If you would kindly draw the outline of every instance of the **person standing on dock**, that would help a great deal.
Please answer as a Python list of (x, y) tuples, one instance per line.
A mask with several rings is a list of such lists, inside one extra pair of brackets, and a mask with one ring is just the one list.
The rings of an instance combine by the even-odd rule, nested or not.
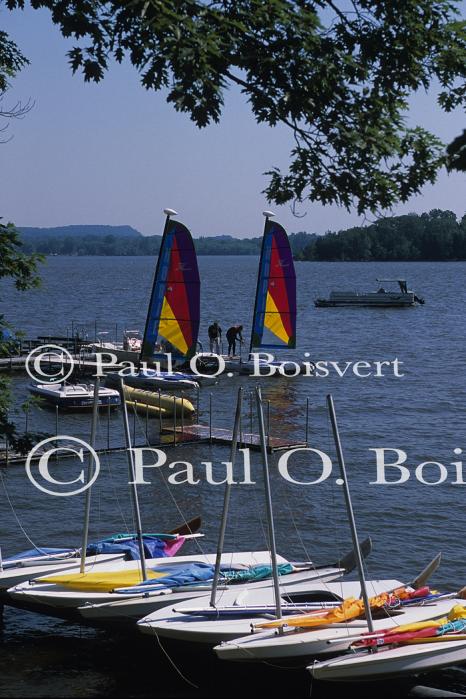
[(228, 355), (233, 357), (236, 353), (236, 341), (243, 342), (242, 334), (243, 326), (241, 325), (230, 326), (226, 333), (226, 337), (228, 342)]
[(208, 331), (210, 350), (211, 353), (220, 354), (220, 343), (222, 334), (222, 330), (217, 321), (213, 321), (215, 322), (209, 326)]

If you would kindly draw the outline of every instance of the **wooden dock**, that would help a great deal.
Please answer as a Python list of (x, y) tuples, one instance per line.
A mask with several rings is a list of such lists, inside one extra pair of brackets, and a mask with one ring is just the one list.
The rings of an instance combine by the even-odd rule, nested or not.
[[(61, 359), (58, 355), (48, 358), (44, 354), (43, 365), (44, 368), (62, 368), (66, 370), (72, 365), (74, 374), (81, 375), (95, 376), (99, 368), (104, 372), (115, 372), (128, 367), (124, 364), (118, 363), (112, 365), (100, 364), (94, 360), (95, 354), (85, 355), (81, 354), (77, 355), (72, 355), (72, 362), (65, 356)], [(28, 355), (22, 355), (20, 356), (0, 357), (0, 371), (25, 371), (25, 368)]]
[[(211, 427), (209, 425), (195, 424), (180, 426), (162, 426), (162, 434), (172, 436), (172, 442), (181, 443), (207, 443), (225, 445), (231, 445), (233, 438), (233, 434), (230, 429)], [(307, 447), (306, 442), (293, 442), (289, 439), (285, 439), (277, 437), (267, 436), (267, 449), (269, 453), (290, 449)], [(242, 432), (238, 440), (240, 447), (247, 447), (258, 452), (261, 448), (260, 441), (260, 435), (248, 432)]]
[[(25, 465), (27, 458), (27, 454), (21, 454), (10, 450), (7, 454), (4, 448), (0, 448), (0, 468), (18, 465)], [(126, 445), (116, 445), (118, 446), (102, 447), (95, 448), (96, 453), (99, 455), (116, 453), (121, 452), (125, 452), (127, 449)], [(50, 462), (54, 462), (76, 458), (74, 453), (67, 451), (60, 451), (53, 454), (50, 458)], [(44, 452), (38, 450), (31, 459), (32, 464), (39, 461)], [(147, 443), (140, 445), (136, 444), (132, 446), (143, 448), (147, 447)], [(157, 444), (152, 444), (153, 448), (167, 446), (159, 443)], [(76, 445), (73, 443), (69, 445), (73, 450)]]
[[(150, 441), (150, 447), (159, 448), (174, 447), (181, 444), (214, 444), (228, 446), (232, 443), (233, 435), (231, 430), (222, 428), (212, 428), (208, 425), (195, 424), (173, 427), (164, 424), (158, 441)], [(308, 445), (304, 442), (293, 442), (289, 439), (269, 436), (267, 440), (267, 452), (272, 453), (289, 449), (303, 448)], [(12, 451), (6, 452), (4, 445), (0, 445), (0, 468), (15, 465), (23, 465), (26, 461), (27, 455), (16, 453)], [(255, 451), (261, 451), (260, 438), (258, 434), (243, 432), (239, 441), (239, 448), (249, 448)], [(126, 445), (109, 445), (107, 446), (96, 447), (95, 451), (99, 454), (108, 454), (126, 451)], [(54, 454), (51, 461), (60, 461), (75, 457), (68, 450)], [(32, 459), (33, 463), (38, 461), (43, 452), (37, 452)], [(149, 446), (147, 442), (140, 444), (133, 444), (133, 446), (143, 448)]]

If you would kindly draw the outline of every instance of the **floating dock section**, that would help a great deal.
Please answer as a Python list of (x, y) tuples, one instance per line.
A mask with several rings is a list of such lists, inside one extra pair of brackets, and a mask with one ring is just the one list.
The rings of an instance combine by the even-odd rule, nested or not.
[[(162, 426), (162, 434), (169, 435), (173, 437), (173, 442), (180, 443), (201, 443), (199, 442), (225, 445), (231, 445), (233, 438), (233, 433), (230, 429), (210, 427), (209, 425), (196, 424), (181, 426)], [(289, 439), (285, 439), (270, 436), (266, 438), (267, 446), (267, 450), (271, 453), (276, 451), (306, 447), (306, 442), (294, 443)], [(239, 446), (249, 448), (258, 451), (261, 449), (260, 436), (254, 433), (248, 433), (242, 432), (238, 439)]]

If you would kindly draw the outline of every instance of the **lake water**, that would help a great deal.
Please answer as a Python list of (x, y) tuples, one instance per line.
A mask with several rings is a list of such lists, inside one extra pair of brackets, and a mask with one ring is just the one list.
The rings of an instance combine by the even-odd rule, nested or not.
[[(334, 396), (360, 538), (371, 535), (374, 549), (367, 563), (368, 576), (411, 580), (439, 550), (444, 557), (432, 584), (453, 591), (465, 585), (464, 542), (464, 485), (454, 484), (459, 468), (450, 464), (463, 458), (453, 450), (464, 448), (465, 263), (300, 263), (296, 264), (298, 283), (298, 349), (290, 355), (302, 361), (307, 351), (313, 361), (335, 362), (327, 377), (270, 378), (259, 381), (265, 398), (270, 401), (270, 434), (300, 442), (305, 438), (306, 399), (309, 399), (309, 445), (334, 456), (325, 398), (329, 392)], [(7, 608), (0, 643), (0, 696), (97, 696), (174, 697), (217, 696), (220, 684), (223, 696), (270, 695), (309, 696), (310, 676), (303, 670), (280, 670), (267, 666), (240, 668), (182, 651), (173, 656), (178, 667), (197, 689), (180, 677), (154, 641), (137, 635), (119, 635), (93, 630)], [(0, 285), (1, 311), (30, 337), (83, 330), (111, 341), (126, 328), (143, 328), (154, 267), (151, 257), (81, 258), (50, 257), (42, 269), (42, 289), (19, 294), (5, 281)], [(332, 562), (350, 547), (350, 538), (336, 466), (330, 478), (317, 485), (298, 485), (286, 481), (277, 470), (278, 454), (270, 459), (278, 551), (292, 560), (310, 557), (318, 563)], [(184, 516), (202, 515), (204, 536), (199, 545), (203, 551), (214, 551), (224, 488), (205, 483), (203, 462), (212, 460), (218, 481), (225, 477), (221, 462), (228, 459), (229, 448), (202, 444), (167, 449), (168, 462), (190, 461), (200, 484), (169, 485), (166, 478), (180, 467), (149, 470), (150, 484), (139, 488), (145, 530), (171, 529)], [(5, 491), (0, 496), (0, 542), (4, 556), (29, 547), (27, 537), (42, 545), (80, 544), (83, 497), (52, 498), (34, 489), (20, 466), (2, 472)], [(223, 328), (242, 322), (249, 340), (258, 259), (250, 257), (200, 257), (202, 285), (200, 340), (207, 346), (207, 326), (216, 319)], [(102, 458), (102, 471), (93, 494), (91, 538), (132, 528), (124, 454)], [(316, 309), (313, 300), (335, 289), (377, 289), (376, 278), (408, 278), (409, 286), (426, 299), (426, 305), (410, 309)], [(226, 549), (266, 548), (265, 521), (260, 461), (254, 455), (252, 472), (257, 484), (234, 487)], [(224, 376), (217, 385), (200, 391), (201, 421), (207, 422), (209, 400), (213, 401), (213, 426), (232, 427), (237, 388), (245, 387), (244, 424), (250, 426), (249, 394), (258, 380)], [(370, 484), (376, 477), (375, 448), (403, 449), (411, 478), (401, 485)], [(289, 472), (296, 480), (313, 481), (320, 473), (318, 457), (300, 454), (293, 457)], [(446, 468), (446, 480), (437, 486), (422, 484), (414, 475), (416, 466), (427, 461), (441, 462)], [(460, 668), (429, 676), (423, 683), (466, 692), (466, 674)], [(121, 417), (99, 418), (99, 441), (122, 444)], [(60, 433), (88, 438), (89, 416), (74, 415), (60, 419)], [(51, 410), (32, 408), (28, 418), (29, 428), (54, 433), (56, 417)], [(18, 406), (27, 395), (27, 379), (17, 375), (13, 379), (17, 422), (24, 425), (25, 417)], [(424, 480), (438, 480), (440, 466), (424, 467)], [(60, 474), (77, 477), (72, 462), (60, 463)], [(144, 441), (144, 419), (133, 424), (138, 442)], [(361, 373), (371, 370), (372, 376), (357, 378), (351, 367), (359, 360)], [(326, 688), (314, 683), (313, 696), (326, 696)], [(387, 480), (399, 478), (399, 471), (387, 468)], [(187, 554), (198, 550), (192, 542), (184, 548)], [(378, 694), (390, 696), (392, 691), (380, 686)], [(373, 362), (384, 362), (382, 377)], [(393, 360), (398, 361), (400, 377), (394, 374)]]

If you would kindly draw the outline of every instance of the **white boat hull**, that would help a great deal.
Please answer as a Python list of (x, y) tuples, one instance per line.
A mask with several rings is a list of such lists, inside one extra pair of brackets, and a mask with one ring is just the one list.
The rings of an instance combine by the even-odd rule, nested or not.
[[(367, 622), (363, 619), (357, 619), (344, 624), (333, 624), (327, 627), (318, 627), (311, 630), (307, 629), (292, 629), (279, 635), (276, 629), (271, 629), (255, 634), (251, 634), (223, 644), (213, 648), (220, 659), (242, 662), (251, 661), (277, 660), (288, 661), (299, 658), (310, 658), (327, 654), (333, 654), (347, 650), (350, 645), (349, 636), (367, 632)], [(378, 630), (396, 627), (401, 624), (412, 623), (446, 615), (455, 603), (463, 604), (463, 600), (453, 600), (449, 599), (423, 605), (405, 607), (401, 614), (374, 620), (374, 629)]]
[[(209, 597), (203, 597), (196, 600), (195, 605), (191, 602), (180, 603), (173, 609), (171, 605), (149, 615), (138, 622), (138, 628), (142, 633), (155, 635), (162, 638), (193, 643), (207, 644), (212, 646), (244, 636), (251, 632), (251, 625), (264, 621), (264, 615), (256, 615), (249, 613), (247, 608), (261, 604), (270, 607), (269, 614), (274, 615), (274, 593), (272, 587), (259, 589), (247, 589), (242, 592), (231, 590), (218, 593), (217, 598), (218, 617), (206, 617), (182, 612), (196, 606), (200, 608), (209, 606)], [(303, 603), (306, 596), (315, 600), (328, 601), (332, 594), (337, 601), (342, 601), (344, 597), (359, 595), (360, 585), (356, 582), (326, 582), (324, 585), (322, 580), (310, 579), (288, 587), (285, 576), (281, 581), (280, 589), (283, 609), (287, 604), (287, 594), (298, 595)], [(376, 590), (376, 594), (403, 585), (398, 580), (386, 580), (384, 581), (372, 581), (371, 585)], [(234, 616), (222, 616), (226, 606)], [(293, 613), (300, 613), (299, 605)]]
[(397, 678), (403, 675), (415, 675), (466, 662), (466, 639), (458, 641), (450, 641), (405, 645), (393, 648), (381, 648), (376, 653), (356, 652), (346, 656), (339, 657), (322, 662), (317, 661), (307, 668), (317, 680), (331, 681), (356, 682)]
[[(31, 580), (29, 576), (26, 582), (8, 589), (8, 594), (14, 602), (25, 604), (39, 612), (52, 614), (61, 611), (73, 612), (83, 605), (90, 605), (115, 602), (116, 599), (129, 602), (133, 595), (123, 595), (112, 592), (105, 592), (74, 590), (67, 586)], [(247, 565), (264, 564), (270, 564), (270, 553), (266, 551), (227, 553), (222, 555), (222, 564), (237, 564), (241, 563)], [(184, 587), (182, 592), (167, 590), (156, 594), (157, 601), (162, 598), (166, 605), (172, 601), (180, 602), (198, 595), (204, 595), (208, 592), (209, 586), (203, 588), (197, 585), (190, 588)], [(181, 562), (192, 562), (215, 563), (216, 554), (207, 554), (200, 556), (178, 556), (171, 558), (148, 559), (146, 563), (148, 568), (154, 568)], [(130, 571), (139, 569), (139, 561), (114, 561), (100, 565), (98, 571)], [(79, 568), (66, 570), (70, 573), (79, 573)], [(139, 592), (133, 596), (140, 599), (143, 595)], [(279, 556), (279, 562), (286, 563), (285, 559)], [(45, 573), (40, 572), (39, 578)]]
[[(32, 394), (48, 402), (53, 405), (64, 409), (75, 410), (84, 410), (93, 408), (94, 400), (94, 385), (70, 384), (58, 384), (31, 384), (28, 389)], [(107, 387), (100, 387), (99, 392), (98, 408), (104, 408), (109, 406), (115, 408), (119, 406), (121, 402), (119, 393), (115, 390)]]
[[(170, 608), (183, 602), (194, 600), (204, 601), (211, 588), (210, 583), (202, 588), (197, 587), (190, 590), (184, 589), (174, 589), (168, 594), (151, 594), (147, 596), (140, 595), (130, 599), (120, 599), (111, 603), (82, 606), (78, 610), (84, 618), (98, 622), (106, 621), (135, 622), (165, 607), (169, 604)], [(325, 568), (316, 573), (308, 570), (286, 576), (288, 587), (294, 586), (299, 587), (304, 581), (308, 586), (312, 580), (333, 580), (342, 575), (344, 570), (335, 568)], [(232, 594), (236, 597), (241, 590), (260, 589), (266, 591), (270, 590), (273, 583), (271, 578), (254, 583), (241, 583), (228, 586), (223, 585), (219, 586), (218, 599), (223, 599), (225, 594)], [(142, 633), (151, 633), (151, 631), (141, 627)]]
[[(6, 592), (10, 588), (39, 576), (62, 572), (66, 570), (73, 570), (80, 565), (81, 558), (74, 556), (67, 558), (57, 558), (51, 561), (49, 560), (35, 561), (31, 559), (22, 563), (20, 562), (16, 565), (12, 567), (6, 567), (0, 574), (0, 593)], [(93, 556), (88, 556), (86, 560), (88, 569), (97, 565), (106, 564), (110, 562), (114, 563), (123, 560), (125, 554), (101, 554)]]

